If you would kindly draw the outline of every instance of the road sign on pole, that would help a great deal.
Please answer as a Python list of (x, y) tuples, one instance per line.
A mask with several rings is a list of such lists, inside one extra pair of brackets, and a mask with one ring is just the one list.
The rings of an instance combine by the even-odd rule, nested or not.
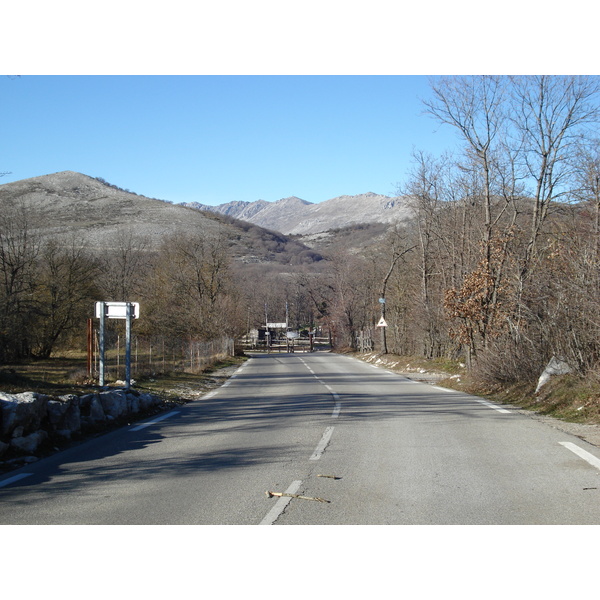
[(136, 319), (139, 318), (139, 303), (133, 302), (96, 302), (95, 307), (96, 318), (100, 318), (102, 309), (102, 306), (104, 306), (105, 317), (115, 319), (127, 319), (127, 307), (131, 305), (132, 309), (131, 317)]
[(99, 370), (99, 384), (102, 388), (105, 383), (105, 318), (126, 319), (126, 362), (125, 367), (126, 371), (125, 376), (126, 389), (130, 389), (131, 379), (131, 323), (133, 318), (139, 318), (139, 303), (125, 302), (95, 302), (95, 311), (96, 317), (100, 319)]
[(385, 320), (383, 316), (382, 316), (380, 320), (376, 326), (379, 327), (386, 327), (388, 326), (386, 321)]

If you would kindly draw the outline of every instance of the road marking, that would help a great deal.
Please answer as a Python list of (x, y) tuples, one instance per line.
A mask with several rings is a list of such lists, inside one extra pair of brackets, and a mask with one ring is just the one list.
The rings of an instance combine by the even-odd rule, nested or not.
[(203, 401), (205, 399), (208, 399), (212, 397), (217, 394), (218, 390), (214, 390), (210, 392), (203, 396), (202, 397)]
[(171, 411), (171, 412), (161, 416), (153, 420), (139, 425), (129, 430), (131, 431), (138, 431), (146, 427), (153, 425), (170, 417), (180, 413), (180, 411)]
[(317, 446), (315, 450), (309, 460), (319, 460), (331, 438), (334, 428), (335, 427), (331, 426), (326, 428), (321, 440)]
[(587, 462), (591, 465), (600, 470), (600, 459), (588, 452), (584, 450), (575, 444), (568, 442), (558, 442), (563, 446), (571, 451)]
[(324, 386), (330, 393), (333, 397), (336, 402), (332, 417), (337, 418), (339, 415), (341, 408), (340, 400), (340, 396), (335, 392), (331, 386), (327, 384), (317, 376), (311, 368), (304, 360), (305, 359), (300, 359), (301, 361), (306, 367), (313, 375), (318, 383)]
[(21, 473), (23, 474), (16, 475), (5, 480), (1, 482), (0, 483), (0, 487), (4, 487), (10, 485), (10, 484), (30, 476), (34, 474), (32, 473)]
[[(291, 497), (280, 497), (273, 508), (270, 510), (260, 523), (260, 525), (272, 525), (279, 517), (292, 499)], [(295, 494), (302, 484), (302, 480), (297, 480), (292, 482), (292, 483), (285, 492), (287, 494)]]
[(501, 407), (491, 403), (484, 400), (475, 400), (478, 402), (495, 410), (499, 412), (504, 413), (510, 414), (510, 411), (502, 408)]
[(237, 377), (245, 368), (247, 363), (243, 363), (231, 376), (231, 378)]
[[(499, 406), (482, 399), (476, 399), (475, 401), (495, 410), (501, 413), (512, 414), (510, 410), (505, 409)], [(430, 386), (436, 389), (448, 393), (456, 393), (460, 394), (460, 391), (446, 388), (443, 388), (439, 386)]]

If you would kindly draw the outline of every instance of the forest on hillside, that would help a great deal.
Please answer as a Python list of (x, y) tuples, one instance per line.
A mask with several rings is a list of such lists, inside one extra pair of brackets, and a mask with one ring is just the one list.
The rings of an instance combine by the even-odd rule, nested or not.
[[(413, 158), (413, 169), (399, 191), (413, 197), (414, 227), (394, 232), (380, 257), (383, 267), (374, 283), (375, 291), (385, 289), (388, 344), (397, 354), (421, 354), (427, 357), (448, 356), (463, 359), (480, 378), (494, 383), (536, 379), (550, 358), (557, 355), (581, 375), (596, 375), (600, 356), (599, 288), (600, 214), (599, 80), (592, 76), (477, 76), (442, 78), (432, 89), (434, 99), (424, 105), (428, 115), (443, 126), (454, 128), (463, 150), (437, 157), (416, 149)], [(360, 323), (364, 328), (374, 321), (373, 317)]]
[[(321, 327), (339, 348), (356, 348), (367, 339), (376, 351), (464, 361), (479, 379), (496, 382), (534, 381), (552, 356), (558, 356), (584, 377), (597, 376), (600, 357), (600, 148), (599, 144), (600, 86), (597, 78), (582, 76), (469, 76), (440, 78), (432, 89), (433, 99), (423, 106), (431, 118), (442, 126), (455, 128), (461, 150), (436, 157), (419, 148), (414, 151), (412, 168), (397, 191), (411, 198), (412, 220), (389, 228), (384, 239), (349, 252), (339, 243), (309, 251), (298, 245), (299, 257), (280, 260), (279, 250), (292, 251), (294, 244), (274, 233), (270, 241), (273, 261), (246, 262), (233, 259), (230, 240), (220, 234), (167, 237), (158, 249), (149, 249), (143, 240), (124, 234), (102, 258), (89, 253), (79, 240), (68, 246), (34, 240), (26, 213), (15, 204), (0, 214), (0, 362), (45, 355), (82, 343), (82, 332), (96, 300), (136, 301), (143, 305), (144, 317), (134, 324), (137, 332), (211, 340), (223, 335), (239, 338), (250, 328), (264, 324), (266, 311), (275, 322), (284, 319), (287, 304), (292, 328)], [(375, 327), (383, 315), (388, 327)]]
[[(600, 82), (595, 76), (476, 76), (441, 78), (433, 89), (433, 100), (423, 106), (431, 118), (443, 126), (455, 128), (462, 150), (437, 157), (417, 148), (413, 155), (413, 167), (397, 192), (411, 197), (413, 221), (391, 228), (384, 242), (356, 255), (335, 248), (317, 274), (306, 271), (291, 278), (300, 306), (310, 307), (317, 322), (326, 323), (338, 346), (356, 348), (367, 340), (376, 351), (430, 358), (446, 357), (466, 362), (473, 375), (485, 382), (500, 383), (536, 380), (553, 355), (567, 362), (575, 372), (587, 377), (597, 377), (600, 357), (600, 153), (598, 130), (600, 114)], [(388, 326), (383, 330), (376, 326), (383, 313)]]

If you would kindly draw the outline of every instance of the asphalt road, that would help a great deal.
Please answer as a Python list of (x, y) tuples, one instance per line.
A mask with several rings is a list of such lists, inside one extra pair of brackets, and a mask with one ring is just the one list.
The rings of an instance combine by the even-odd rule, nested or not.
[[(246, 362), (224, 386), (176, 410), (89, 441), (0, 478), (0, 524), (234, 524), (241, 525), (384, 524), (600, 524), (600, 449), (507, 407), (496, 406), (472, 396), (413, 381), (346, 356), (326, 353), (257, 355)], [(303, 496), (267, 496), (266, 491)]]

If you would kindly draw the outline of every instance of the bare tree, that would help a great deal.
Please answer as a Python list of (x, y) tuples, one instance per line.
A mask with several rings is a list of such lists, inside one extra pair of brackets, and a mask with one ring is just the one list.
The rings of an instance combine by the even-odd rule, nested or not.
[(0, 361), (27, 355), (31, 352), (28, 334), (28, 326), (35, 309), (33, 301), (35, 286), (35, 274), (36, 262), (39, 251), (39, 240), (31, 229), (26, 209), (21, 205), (5, 201), (0, 217)]
[(165, 240), (160, 249), (156, 267), (152, 279), (153, 296), (148, 298), (150, 314), (149, 321), (162, 330), (168, 330), (177, 335), (191, 335), (208, 339), (220, 336), (234, 325), (231, 318), (234, 302), (234, 293), (231, 283), (230, 258), (225, 236), (217, 235), (193, 235), (172, 237)]
[(570, 191), (572, 171), (569, 157), (576, 149), (581, 135), (587, 127), (596, 125), (600, 119), (600, 109), (598, 102), (600, 91), (600, 78), (585, 76), (554, 76), (542, 75), (512, 77), (512, 121), (518, 136), (517, 142), (521, 152), (521, 160), (526, 176), (534, 183), (530, 195), (533, 199), (529, 234), (521, 266), (520, 283), (522, 288), (534, 258), (535, 250), (552, 202), (565, 197)]
[(123, 228), (110, 239), (109, 246), (103, 252), (100, 258), (99, 286), (105, 296), (104, 300), (119, 301), (132, 301), (144, 292), (144, 282), (151, 264), (151, 254), (148, 239), (134, 234), (131, 229)]
[[(484, 216), (484, 226), (483, 239), (486, 246), (491, 241), (493, 234), (493, 183), (498, 141), (504, 129), (506, 120), (505, 107), (506, 82), (504, 78), (496, 76), (471, 76), (469, 77), (443, 77), (432, 83), (433, 100), (424, 102), (428, 113), (442, 123), (450, 125), (456, 129), (466, 145), (465, 149), (467, 161), (464, 165), (464, 169), (475, 169), (483, 175), (482, 193)], [(492, 250), (487, 248), (488, 257)]]
[(37, 311), (35, 322), (30, 329), (34, 343), (33, 351), (36, 356), (46, 358), (50, 356), (58, 341), (74, 331), (81, 330), (86, 317), (97, 293), (95, 282), (95, 275), (97, 271), (97, 261), (87, 254), (81, 241), (72, 241), (69, 245), (60, 246), (56, 240), (50, 240), (42, 247), (39, 257), (39, 264), (35, 295)]

